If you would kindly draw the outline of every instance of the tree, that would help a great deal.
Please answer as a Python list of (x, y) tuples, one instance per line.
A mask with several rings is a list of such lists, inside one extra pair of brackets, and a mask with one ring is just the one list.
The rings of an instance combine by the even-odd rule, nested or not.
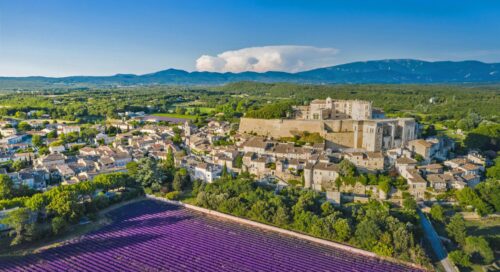
[(47, 198), (44, 194), (40, 193), (39, 193), (32, 196), (28, 199), (27, 199), (25, 203), (26, 207), (30, 209), (31, 211), (38, 212), (42, 211), (45, 207), (47, 203)]
[(471, 265), (470, 259), (469, 255), (465, 254), (462, 250), (456, 250), (451, 252), (450, 252), (448, 256), (449, 256), (453, 263), (459, 266), (466, 267), (470, 267)]
[(493, 207), (496, 212), (500, 212), (500, 197), (498, 197), (500, 194), (500, 176), (498, 179), (494, 178), (487, 179), (486, 181), (482, 182), (475, 187), (475, 188), (481, 199)]
[(363, 248), (368, 250), (372, 250), (372, 248), (376, 245), (381, 234), (381, 231), (379, 227), (376, 222), (372, 220), (366, 219), (359, 223), (356, 228), (355, 235), (356, 242)]
[(74, 222), (78, 220), (82, 212), (82, 208), (78, 201), (77, 197), (77, 193), (73, 191), (61, 191), (55, 193), (52, 197), (49, 204), (46, 207), (48, 213), (53, 213), (57, 215), (66, 219)]
[(16, 117), (14, 118), (25, 119), (27, 114), (25, 112), (17, 111), (14, 116)]
[(496, 123), (491, 124), (487, 123), (488, 124), (482, 124), (468, 133), (464, 141), (464, 145), (469, 149), (489, 150), (488, 149), (497, 151), (500, 150), (500, 124)]
[(40, 147), (42, 144), (41, 136), (39, 135), (33, 135), (32, 138), (32, 144), (37, 147)]
[(174, 190), (177, 191), (182, 191), (184, 186), (184, 180), (180, 173), (178, 172), (177, 172), (174, 177), (172, 184)]
[(161, 181), (161, 175), (157, 165), (157, 161), (153, 159), (148, 157), (147, 158), (143, 158), (138, 161), (137, 173), (136, 173), (135, 177), (140, 184), (144, 187), (150, 187), (154, 184), (160, 185)]
[(446, 230), (449, 236), (453, 238), (456, 242), (462, 245), (465, 243), (466, 233), (466, 227), (465, 222), (463, 218), (460, 214), (456, 213), (450, 220), (450, 221), (446, 227)]
[(55, 130), (53, 130), (47, 133), (47, 138), (49, 139), (53, 139), (57, 138), (57, 131)]
[(31, 125), (30, 125), (26, 122), (20, 122), (18, 125), (18, 129), (21, 131), (27, 131), (31, 130)]
[(344, 159), (339, 164), (339, 172), (340, 176), (347, 177), (351, 177), (355, 175), (356, 171), (356, 166), (348, 160)]
[(21, 243), (26, 240), (26, 233), (28, 222), (30, 217), (30, 213), (29, 209), (25, 208), (19, 208), (12, 211), (3, 219), (0, 222), (9, 226), (14, 229), (12, 232), (16, 237), (12, 240), (11, 245), (16, 245)]
[(67, 228), (68, 224), (66, 220), (62, 217), (54, 217), (51, 222), (51, 224), (52, 232), (56, 235), (60, 234), (61, 233)]
[(0, 174), (0, 200), (3, 199), (7, 199), (12, 197), (14, 189), (13, 188), (14, 185), (12, 181), (8, 175), (4, 174)]
[(322, 216), (326, 216), (325, 217), (331, 214), (335, 213), (335, 210), (333, 206), (329, 201), (325, 201), (321, 206)]
[(28, 166), (26, 161), (22, 160), (17, 160), (12, 163), (12, 168), (17, 172), (27, 167)]
[(186, 108), (181, 107), (177, 107), (175, 110), (176, 113), (179, 114), (184, 115), (186, 112)]
[(417, 206), (417, 204), (415, 200), (411, 195), (408, 195), (404, 197), (403, 202), (403, 207), (406, 211), (411, 212), (416, 212)]
[(234, 166), (236, 168), (240, 168), (238, 169), (242, 168), (243, 164), (243, 156), (241, 155), (237, 155), (235, 159)]
[(336, 220), (334, 224), (334, 228), (337, 239), (341, 241), (345, 241), (349, 239), (351, 236), (351, 231), (352, 233), (351, 227), (347, 219), (343, 218)]
[(378, 188), (386, 194), (390, 193), (391, 187), (390, 179), (386, 178), (388, 179), (383, 179), (379, 181)]
[(38, 151), (39, 155), (46, 155), (50, 153), (49, 149), (45, 146), (41, 147), (40, 147)]
[(222, 169), (221, 176), (224, 180), (225, 179), (228, 177), (228, 171), (227, 166), (225, 163)]
[(494, 165), (486, 169), (486, 176), (493, 179), (500, 180), (500, 157), (499, 157), (494, 160)]
[(470, 205), (474, 207), (479, 215), (484, 215), (489, 214), (493, 212), (492, 208), (487, 205), (478, 195), (475, 191), (475, 190), (469, 187), (466, 187), (461, 190), (457, 191), (456, 195), (457, 199), (462, 206), (468, 206)]
[(136, 161), (132, 161), (126, 164), (126, 168), (127, 170), (129, 175), (133, 177), (136, 177), (138, 172), (138, 167), (139, 169), (138, 163)]
[(173, 151), (171, 147), (169, 147), (167, 151), (166, 163), (165, 161), (165, 163), (167, 168), (171, 169), (175, 168), (175, 163)]
[(276, 211), (274, 215), (273, 221), (275, 225), (281, 226), (285, 226), (289, 224), (290, 220), (290, 216), (288, 211), (286, 207), (284, 206), (279, 206)]
[(444, 214), (444, 210), (441, 205), (437, 204), (435, 204), (431, 207), (430, 212), (431, 218), (439, 222), (444, 223), (445, 219)]
[(465, 243), (464, 250), (468, 255), (472, 255), (474, 253), (478, 253), (482, 257), (485, 264), (488, 264), (494, 261), (494, 254), (488, 243), (484, 237), (478, 237), (470, 236), (465, 239)]

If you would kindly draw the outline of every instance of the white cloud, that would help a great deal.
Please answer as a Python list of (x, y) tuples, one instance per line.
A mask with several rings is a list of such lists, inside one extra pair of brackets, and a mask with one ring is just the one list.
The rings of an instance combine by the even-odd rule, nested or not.
[(334, 48), (321, 48), (310, 46), (282, 45), (280, 46), (266, 46), (245, 48), (232, 51), (226, 51), (215, 56), (203, 55), (196, 60), (196, 69), (199, 71), (222, 72), (238, 72), (251, 71), (258, 72), (275, 71), (296, 72), (308, 70), (321, 67), (329, 66), (334, 64), (334, 57), (339, 51)]

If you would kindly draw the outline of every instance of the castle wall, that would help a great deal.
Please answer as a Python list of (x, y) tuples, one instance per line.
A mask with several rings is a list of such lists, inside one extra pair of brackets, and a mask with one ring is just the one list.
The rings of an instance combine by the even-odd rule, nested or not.
[(290, 137), (294, 135), (294, 133), (306, 131), (313, 133), (318, 133), (328, 141), (326, 143), (328, 147), (337, 148), (354, 147), (354, 143), (353, 120), (293, 120), (269, 119), (241, 118), (240, 122), (239, 131), (241, 133), (255, 133), (259, 135), (277, 138), (284, 137)]
[(294, 135), (293, 132), (298, 132), (307, 131), (313, 133), (317, 133), (324, 134), (324, 126), (322, 121), (302, 120), (294, 120), (272, 119), (241, 118), (240, 120), (239, 133), (255, 133), (259, 135), (275, 137), (275, 138), (284, 137), (290, 137)]
[[(239, 129), (239, 133), (255, 133), (258, 135), (276, 138), (287, 137), (291, 137), (296, 134), (306, 131), (312, 133), (318, 133), (325, 138), (327, 147), (336, 149), (341, 148), (361, 148), (370, 151), (378, 151), (400, 147), (416, 137), (415, 132), (415, 121), (411, 119), (357, 120), (348, 119), (340, 120), (309, 120), (287, 119), (267, 119), (241, 118)], [(395, 138), (395, 126), (400, 126), (402, 130), (401, 138)]]

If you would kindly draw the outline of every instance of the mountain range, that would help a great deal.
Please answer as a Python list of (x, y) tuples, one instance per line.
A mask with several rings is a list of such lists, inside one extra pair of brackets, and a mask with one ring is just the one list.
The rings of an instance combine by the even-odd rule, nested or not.
[(424, 84), (441, 83), (500, 83), (500, 63), (485, 63), (477, 61), (437, 61), (433, 62), (409, 59), (390, 59), (388, 60), (380, 60), (355, 62), (295, 73), (277, 72), (267, 72), (261, 73), (253, 72), (231, 73), (199, 72), (191, 72), (175, 69), (169, 69), (153, 73), (140, 75), (128, 74), (118, 74), (111, 76), (94, 76), (44, 77), (35, 76), (31, 77), (0, 77), (0, 88), (18, 88), (40, 86), (83, 86), (88, 85), (113, 86), (154, 85), (154, 84), (171, 85), (215, 85), (239, 81), (278, 82), (289, 82), (319, 84), (352, 84), (385, 83), (391, 84), (404, 83)]

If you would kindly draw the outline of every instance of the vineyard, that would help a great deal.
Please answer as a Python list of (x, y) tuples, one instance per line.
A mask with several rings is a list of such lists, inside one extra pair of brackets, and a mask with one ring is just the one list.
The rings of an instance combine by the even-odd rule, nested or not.
[(414, 268), (376, 258), (372, 258), (274, 233), (207, 216), (182, 208), (149, 200), (128, 204), (111, 212), (113, 223), (93, 232), (54, 248), (50, 248), (30, 255), (0, 259), (0, 271), (6, 271), (375, 271), (410, 271)]

